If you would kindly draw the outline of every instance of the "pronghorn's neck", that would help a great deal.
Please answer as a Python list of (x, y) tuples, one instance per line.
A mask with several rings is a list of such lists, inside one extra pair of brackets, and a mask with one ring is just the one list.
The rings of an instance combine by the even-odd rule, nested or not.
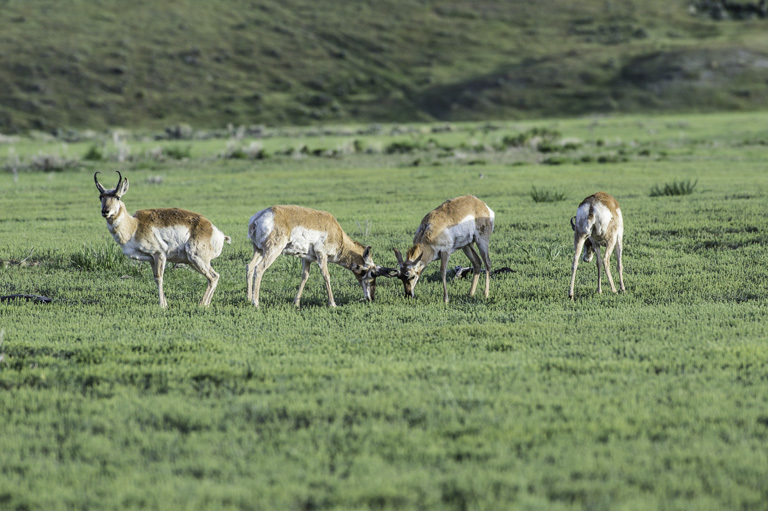
[(337, 264), (346, 268), (350, 269), (353, 265), (364, 266), (365, 262), (363, 255), (365, 248), (364, 246), (348, 237), (344, 232), (343, 237), (342, 245), (337, 256)]
[(118, 214), (114, 217), (107, 219), (108, 228), (118, 244), (123, 245), (129, 241), (134, 235), (138, 227), (138, 220), (129, 214), (123, 202), (120, 202), (120, 208)]

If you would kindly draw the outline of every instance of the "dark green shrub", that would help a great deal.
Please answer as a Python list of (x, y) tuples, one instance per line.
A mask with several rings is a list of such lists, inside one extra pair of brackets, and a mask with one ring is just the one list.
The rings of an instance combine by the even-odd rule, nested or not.
[(544, 202), (556, 202), (561, 201), (566, 199), (566, 194), (561, 191), (553, 189), (538, 189), (534, 186), (531, 190), (530, 195), (533, 200), (537, 203)]
[(421, 149), (421, 147), (418, 143), (411, 141), (397, 141), (389, 144), (385, 149), (385, 154), (406, 154), (414, 152)]
[(162, 151), (165, 156), (172, 159), (180, 160), (191, 157), (191, 146), (187, 146), (183, 147), (179, 146), (167, 146), (169, 147), (164, 147)]
[(96, 145), (91, 145), (87, 152), (83, 155), (82, 159), (86, 161), (103, 161), (104, 159), (103, 151)]
[(556, 130), (552, 130), (548, 128), (538, 128), (534, 127), (524, 132), (513, 135), (507, 135), (502, 138), (501, 144), (505, 147), (521, 147), (527, 144), (533, 139), (538, 138), (542, 140), (540, 146), (546, 143), (550, 143), (562, 137), (561, 133)]
[(650, 195), (651, 197), (664, 196), (679, 196), (692, 194), (697, 184), (698, 180), (691, 182), (689, 179), (684, 181), (676, 181), (672, 183), (665, 183), (663, 188), (655, 184), (651, 190)]
[(573, 162), (570, 158), (562, 156), (552, 156), (547, 158), (542, 161), (543, 164), (552, 165), (559, 165), (571, 163)]

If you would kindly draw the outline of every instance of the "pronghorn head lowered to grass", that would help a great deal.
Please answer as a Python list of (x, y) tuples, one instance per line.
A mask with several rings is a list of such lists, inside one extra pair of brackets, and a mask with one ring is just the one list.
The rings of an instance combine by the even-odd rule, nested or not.
[[(586, 198), (579, 204), (576, 216), (571, 219), (571, 225), (574, 232), (574, 241), (575, 253), (572, 268), (572, 274), (568, 296), (573, 300), (574, 294), (575, 279), (579, 257), (584, 249), (583, 261), (590, 262), (594, 254), (597, 256), (597, 273), (598, 279), (597, 292), (601, 294), (601, 265), (604, 268), (613, 292), (617, 292), (610, 270), (609, 260), (612, 250), (616, 249), (620, 286), (620, 290), (624, 292), (622, 252), (623, 246), (623, 219), (620, 207), (615, 198), (605, 192), (599, 192)], [(599, 246), (606, 246), (605, 256), (601, 258)]]
[(247, 291), (249, 300), (258, 308), (261, 281), (264, 273), (281, 254), (296, 256), (302, 259), (302, 279), (293, 304), (298, 308), (304, 287), (309, 277), (311, 262), (318, 262), (325, 282), (329, 305), (335, 307), (327, 264), (330, 262), (351, 270), (362, 287), (364, 299), (369, 302), (375, 300), (376, 278), (380, 276), (389, 276), (392, 270), (378, 266), (373, 261), (370, 246), (364, 246), (349, 237), (330, 213), (293, 205), (278, 205), (259, 211), (250, 219), (248, 235), (253, 244), (254, 256), (247, 266)]
[(208, 285), (200, 303), (205, 306), (209, 305), (219, 279), (219, 274), (214, 271), (210, 264), (211, 260), (219, 256), (225, 242), (230, 244), (231, 238), (225, 235), (208, 220), (199, 214), (176, 208), (167, 208), (139, 210), (131, 217), (120, 198), (128, 191), (129, 183), (118, 171), (119, 181), (114, 189), (107, 190), (99, 182), (97, 176), (99, 172), (94, 173), (94, 180), (100, 195), (102, 215), (106, 220), (108, 229), (126, 256), (137, 260), (150, 262), (158, 289), (160, 306), (164, 308), (168, 306), (163, 289), (163, 278), (166, 262), (185, 263), (208, 278)]
[[(396, 275), (403, 283), (406, 297), (415, 297), (414, 289), (424, 268), (431, 262), (439, 258), (441, 262), (441, 273), (445, 304), (449, 301), (447, 290), (446, 275), (449, 255), (458, 249), (462, 249), (472, 263), (473, 277), (469, 295), (473, 297), (479, 280), (482, 264), (486, 265), (485, 298), (489, 298), (489, 281), (491, 270), (491, 264), (489, 254), (489, 240), (493, 231), (495, 214), (485, 203), (473, 196), (467, 195), (446, 201), (425, 216), (416, 232), (413, 242), (404, 259), (398, 249), (393, 249), (398, 261), (399, 269)], [(473, 247), (473, 242), (478, 247), (480, 257)]]

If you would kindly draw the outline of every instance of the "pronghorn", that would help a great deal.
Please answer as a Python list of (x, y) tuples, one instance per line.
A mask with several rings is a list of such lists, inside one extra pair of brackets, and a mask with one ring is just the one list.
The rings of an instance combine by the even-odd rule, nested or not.
[(330, 213), (292, 205), (278, 205), (261, 210), (250, 218), (248, 236), (253, 243), (254, 253), (252, 260), (247, 264), (247, 291), (249, 300), (258, 308), (261, 281), (265, 272), (281, 254), (296, 256), (302, 259), (302, 278), (293, 304), (298, 308), (304, 287), (309, 277), (310, 266), (313, 261), (318, 263), (326, 285), (329, 306), (336, 307), (332, 292), (328, 267), (328, 262), (337, 264), (353, 272), (361, 286), (365, 300), (373, 301), (375, 297), (376, 277), (388, 274), (392, 270), (375, 265), (371, 255), (371, 247), (364, 246), (349, 237)]
[(108, 229), (126, 256), (137, 260), (150, 262), (158, 289), (160, 306), (164, 308), (168, 306), (163, 289), (163, 278), (166, 262), (185, 263), (208, 278), (208, 285), (199, 305), (209, 306), (220, 276), (211, 266), (210, 261), (219, 256), (222, 250), (224, 242), (231, 243), (231, 238), (225, 235), (203, 216), (183, 209), (167, 208), (139, 210), (131, 217), (121, 199), (129, 187), (128, 178), (124, 180), (118, 170), (119, 180), (117, 186), (110, 190), (105, 189), (97, 179), (98, 171), (94, 175), (94, 180), (100, 195), (102, 216), (106, 219)]
[[(623, 225), (623, 217), (618, 203), (614, 197), (603, 192), (599, 192), (584, 199), (578, 207), (576, 216), (571, 219), (571, 225), (574, 232), (574, 238), (575, 254), (572, 267), (572, 274), (569, 292), (569, 298), (573, 301), (574, 295), (575, 278), (578, 264), (578, 260), (583, 248), (585, 248), (583, 259), (586, 263), (592, 260), (593, 254), (597, 255), (597, 273), (598, 279), (597, 292), (601, 294), (601, 265), (604, 266), (612, 291), (617, 292), (610, 270), (609, 259), (612, 251), (616, 248), (620, 286), (621, 291), (624, 292), (622, 253)], [(599, 245), (605, 246), (605, 256), (601, 258)]]
[[(473, 279), (468, 296), (473, 296), (479, 280), (482, 264), (486, 265), (485, 290), (485, 297), (489, 298), (489, 281), (491, 270), (491, 264), (489, 254), (489, 240), (493, 231), (495, 214), (485, 203), (473, 196), (467, 195), (446, 201), (425, 216), (416, 232), (412, 247), (408, 250), (405, 261), (397, 249), (394, 250), (399, 266), (397, 277), (403, 281), (406, 297), (414, 297), (414, 289), (424, 268), (431, 262), (439, 258), (441, 262), (440, 270), (442, 279), (445, 303), (449, 302), (446, 280), (447, 265), (450, 254), (461, 248), (469, 259), (473, 267)], [(478, 247), (482, 260), (472, 246), (473, 241)]]

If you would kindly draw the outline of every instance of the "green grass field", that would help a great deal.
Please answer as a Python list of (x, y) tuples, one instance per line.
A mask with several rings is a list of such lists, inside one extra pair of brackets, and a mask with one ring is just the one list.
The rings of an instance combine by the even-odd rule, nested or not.
[[(130, 156), (123, 163), (109, 136), (75, 144), (24, 138), (0, 147), (0, 255), (0, 294), (48, 295), (54, 302), (0, 301), (0, 507), (4, 510), (165, 509), (476, 509), (764, 509), (768, 496), (768, 238), (765, 113), (696, 116), (595, 118), (518, 123), (386, 126), (367, 135), (365, 126), (320, 133), (300, 129), (276, 132), (263, 139), (189, 141), (181, 145), (188, 158), (158, 156), (171, 143), (127, 136)], [(442, 304), (437, 262), (427, 268), (412, 300), (405, 300), (400, 281), (380, 279), (375, 303), (366, 304), (351, 273), (336, 266), (330, 269), (338, 309), (328, 309), (319, 270), (315, 266), (298, 311), (291, 303), (300, 279), (300, 261), (281, 257), (265, 275), (259, 311), (246, 301), (245, 265), (252, 253), (246, 233), (249, 216), (270, 204), (291, 203), (331, 211), (354, 239), (372, 245), (377, 263), (394, 267), (393, 247), (406, 250), (423, 215), (447, 198), (469, 193), (482, 198), (498, 215), (490, 249), (493, 266), (514, 269), (491, 280), (491, 299), (468, 298), (469, 280), (450, 281), (450, 304)], [(117, 169), (132, 182), (124, 201), (129, 209), (176, 206), (202, 213), (233, 239), (213, 265), (222, 276), (210, 309), (197, 307), (206, 280), (186, 267), (168, 268), (164, 283), (169, 309), (160, 310), (150, 268), (123, 259), (107, 231), (92, 176), (97, 169), (104, 184), (115, 183)], [(625, 295), (597, 294), (595, 264), (580, 264), (574, 303), (566, 299), (573, 253), (570, 220), (582, 198), (601, 189), (619, 200), (625, 219)], [(254, 141), (264, 150), (263, 158), (221, 158), (234, 144), (246, 148)], [(652, 189), (685, 182), (696, 185), (690, 195), (651, 196)], [(59, 171), (41, 172), (32, 162), (46, 155), (72, 162)], [(515, 136), (553, 132), (551, 142), (512, 144)], [(553, 202), (534, 202), (532, 189), (551, 192)], [(94, 144), (102, 153), (101, 162), (82, 158)], [(469, 264), (463, 254), (456, 253), (450, 265)]]

